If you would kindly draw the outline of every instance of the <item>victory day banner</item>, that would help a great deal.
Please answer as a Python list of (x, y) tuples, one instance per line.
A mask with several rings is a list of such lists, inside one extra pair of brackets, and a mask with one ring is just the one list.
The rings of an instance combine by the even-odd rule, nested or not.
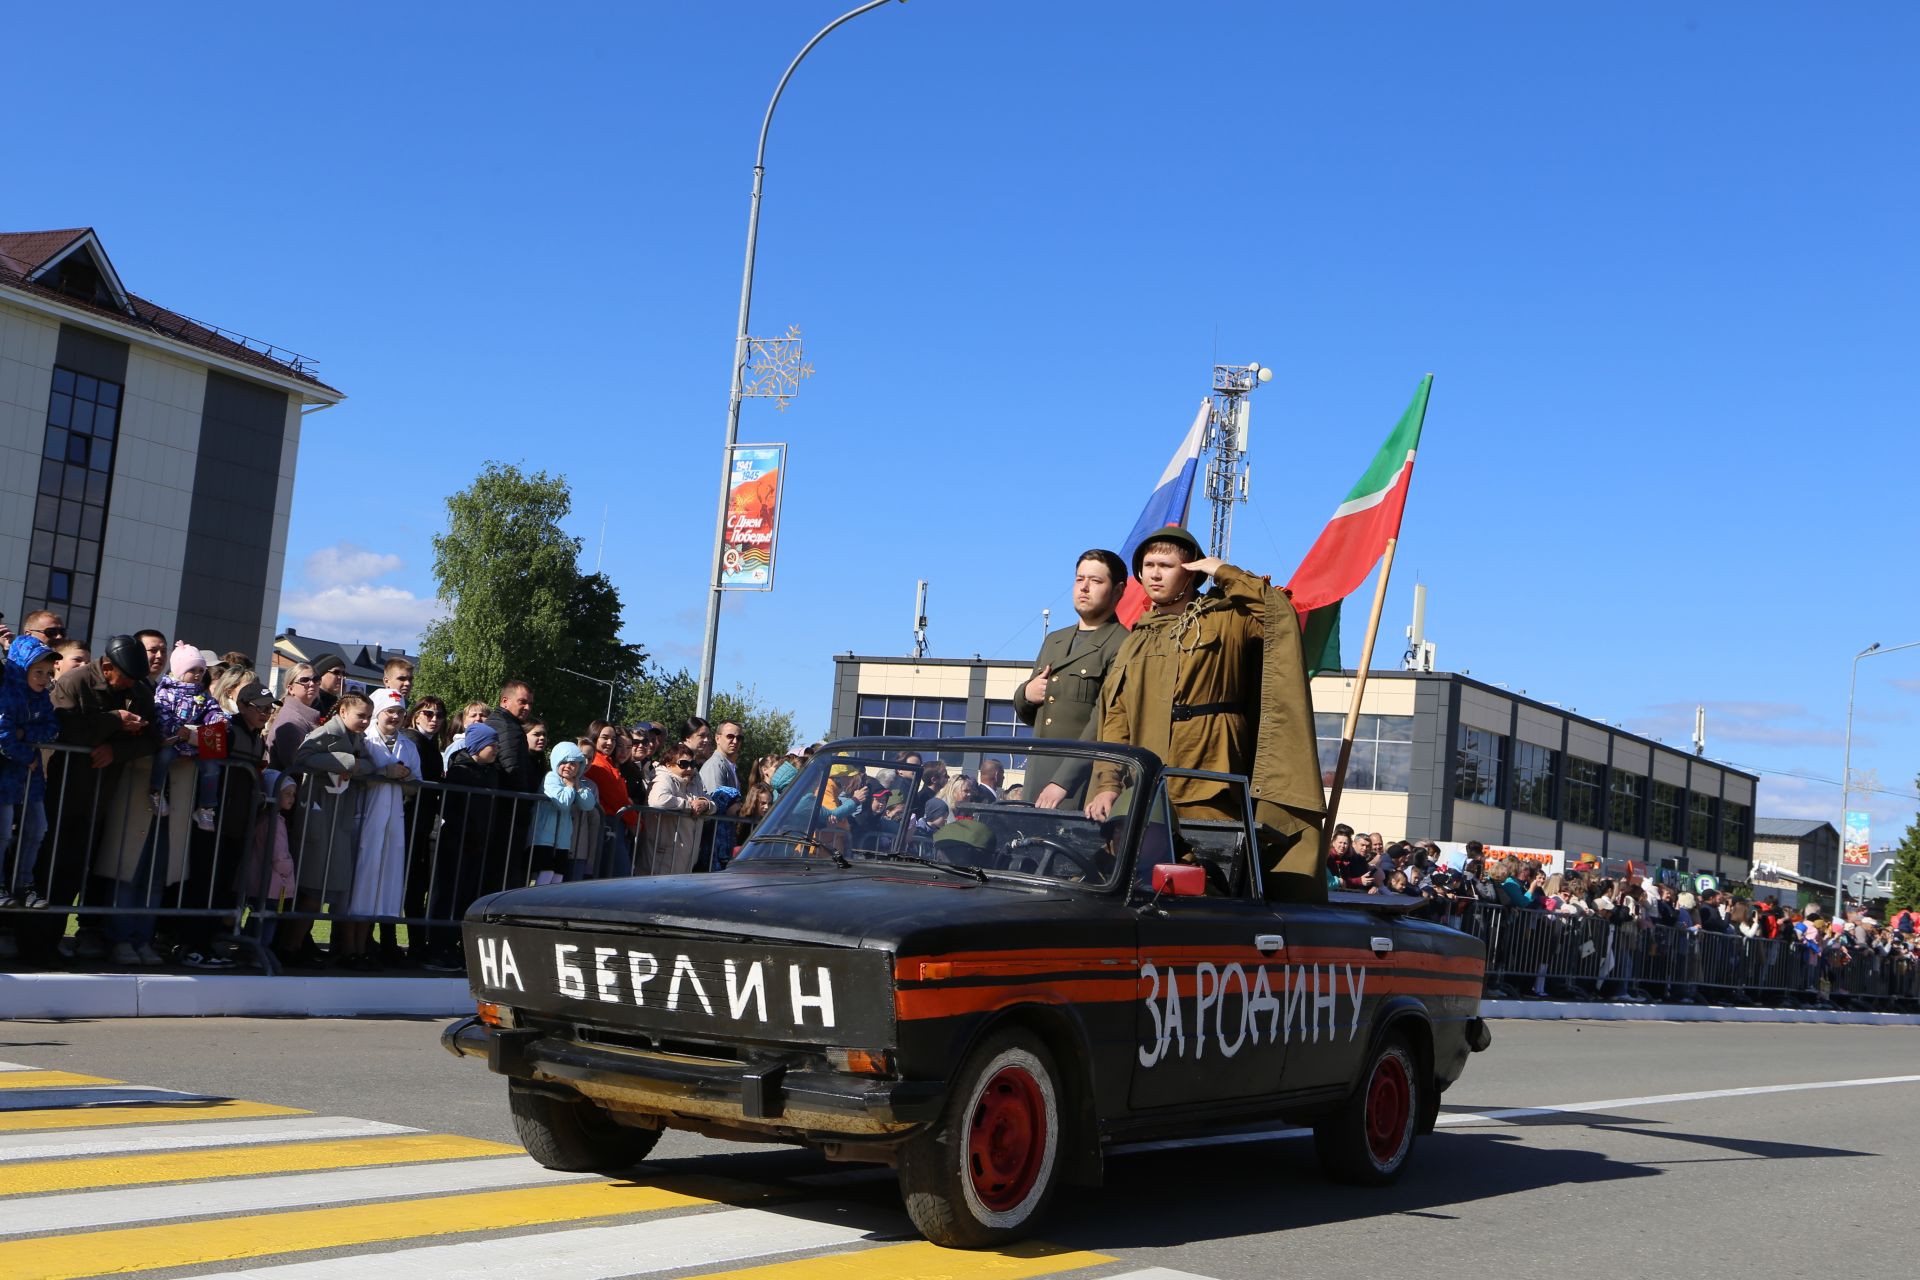
[(1865, 866), (1870, 864), (1869, 814), (1865, 811), (1847, 810), (1845, 816), (1845, 830), (1843, 834), (1843, 860), (1846, 865)]
[(724, 531), (720, 587), (724, 589), (770, 590), (773, 584), (774, 557), (784, 464), (785, 444), (734, 445), (729, 462), (729, 497)]

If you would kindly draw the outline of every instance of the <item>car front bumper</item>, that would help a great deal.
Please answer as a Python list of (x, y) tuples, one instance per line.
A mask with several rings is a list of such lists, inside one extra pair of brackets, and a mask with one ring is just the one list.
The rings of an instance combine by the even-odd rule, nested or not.
[(442, 1046), (457, 1056), (483, 1058), (492, 1071), (515, 1079), (561, 1086), (608, 1107), (671, 1119), (676, 1116), (774, 1133), (880, 1139), (907, 1133), (939, 1115), (946, 1094), (945, 1082), (901, 1080), (803, 1068), (779, 1058), (745, 1062), (578, 1043), (534, 1028), (495, 1028), (470, 1015), (450, 1025), (441, 1035)]

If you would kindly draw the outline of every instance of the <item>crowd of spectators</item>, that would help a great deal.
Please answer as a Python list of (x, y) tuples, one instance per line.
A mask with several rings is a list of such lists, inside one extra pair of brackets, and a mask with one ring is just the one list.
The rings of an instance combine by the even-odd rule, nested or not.
[[(336, 654), (291, 668), (277, 701), (245, 653), (211, 654), (152, 630), (108, 639), (97, 654), (67, 635), (59, 615), (39, 611), (23, 619), (18, 637), (0, 628), (7, 663), (0, 684), (0, 960), (48, 967), (79, 962), (220, 969), (263, 958), (256, 948), (270, 946), (282, 966), (309, 969), (461, 968), (458, 929), (417, 922), (457, 920), (476, 897), (501, 888), (581, 878), (717, 870), (805, 762), (805, 751), (744, 760), (742, 726), (691, 718), (675, 725), (593, 723), (572, 739), (535, 712), (529, 682), (508, 680), (495, 702), (450, 708), (437, 696), (414, 696), (412, 663), (390, 659), (377, 689), (353, 692)], [(250, 948), (234, 946), (233, 925), (251, 914)]]
[[(1559, 924), (1590, 926), (1580, 937), (1600, 936), (1619, 945), (1591, 967), (1608, 969), (1585, 979), (1557, 972), (1551, 959), (1537, 964), (1522, 994), (1595, 996), (1634, 1001), (1660, 998), (1691, 1005), (1703, 998), (1697, 964), (1681, 969), (1674, 960), (1688, 951), (1682, 939), (1721, 937), (1784, 947), (1821, 998), (1847, 999), (1851, 978), (1865, 970), (1910, 972), (1920, 961), (1920, 916), (1908, 909), (1881, 919), (1860, 907), (1835, 920), (1817, 904), (1785, 905), (1775, 896), (1743, 897), (1722, 887), (1690, 888), (1683, 880), (1641, 868), (1607, 876), (1597, 858), (1578, 858), (1562, 873), (1518, 856), (1488, 859), (1480, 842), (1468, 842), (1460, 865), (1446, 866), (1439, 845), (1430, 841), (1384, 841), (1381, 834), (1357, 832), (1343, 824), (1336, 827), (1329, 853), (1329, 887), (1347, 892), (1412, 895), (1424, 899), (1423, 913), (1461, 925), (1479, 908), (1537, 913)], [(1740, 947), (1728, 992), (1738, 996), (1751, 948)], [(1651, 944), (1658, 929), (1678, 944), (1661, 949)], [(1494, 955), (1495, 966), (1511, 957)]]

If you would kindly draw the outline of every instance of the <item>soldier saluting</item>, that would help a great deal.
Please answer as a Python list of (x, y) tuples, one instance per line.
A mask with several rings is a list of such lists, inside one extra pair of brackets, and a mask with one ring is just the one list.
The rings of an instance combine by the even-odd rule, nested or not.
[[(1013, 701), (1016, 715), (1034, 729), (1035, 738), (1088, 739), (1099, 729), (1102, 687), (1112, 659), (1128, 634), (1114, 615), (1126, 582), (1126, 566), (1112, 550), (1090, 549), (1077, 560), (1073, 591), (1077, 623), (1051, 632), (1043, 640), (1031, 677), (1016, 688)], [(1025, 778), (1025, 790), (1038, 808), (1053, 809), (1065, 804), (1080, 805), (1087, 778), (1087, 761), (1044, 755), (1031, 757)]]
[[(1150, 602), (1113, 658), (1104, 689), (1098, 739), (1146, 748), (1170, 766), (1246, 776), (1268, 866), (1284, 876), (1269, 878), (1269, 891), (1296, 897), (1325, 897), (1319, 833), (1324, 804), (1298, 620), (1289, 596), (1260, 577), (1205, 553), (1187, 529), (1171, 525), (1150, 535), (1135, 549), (1132, 567)], [(1176, 777), (1167, 781), (1167, 795), (1179, 817), (1241, 821), (1244, 813), (1238, 787), (1211, 779)], [(1120, 796), (1123, 775), (1114, 765), (1094, 767), (1086, 813), (1094, 821), (1106, 821)], [(1200, 590), (1211, 575), (1214, 589)]]

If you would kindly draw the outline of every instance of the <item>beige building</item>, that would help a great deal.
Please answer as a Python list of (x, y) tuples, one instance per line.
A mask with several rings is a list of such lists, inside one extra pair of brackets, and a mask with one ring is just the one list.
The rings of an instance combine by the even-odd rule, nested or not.
[[(1343, 822), (1389, 836), (1555, 849), (1746, 879), (1751, 866), (1756, 776), (1460, 674), (1376, 671), (1369, 675), (1340, 813)], [(1031, 736), (1013, 714), (1013, 689), (1031, 673), (1027, 662), (846, 656), (835, 658), (832, 736)], [(1313, 680), (1313, 696), (1322, 762), (1329, 781), (1353, 684), (1352, 673), (1327, 673)], [(949, 762), (971, 770), (979, 760), (954, 753)], [(1012, 745), (1003, 759), (1016, 772), (1021, 759)]]

